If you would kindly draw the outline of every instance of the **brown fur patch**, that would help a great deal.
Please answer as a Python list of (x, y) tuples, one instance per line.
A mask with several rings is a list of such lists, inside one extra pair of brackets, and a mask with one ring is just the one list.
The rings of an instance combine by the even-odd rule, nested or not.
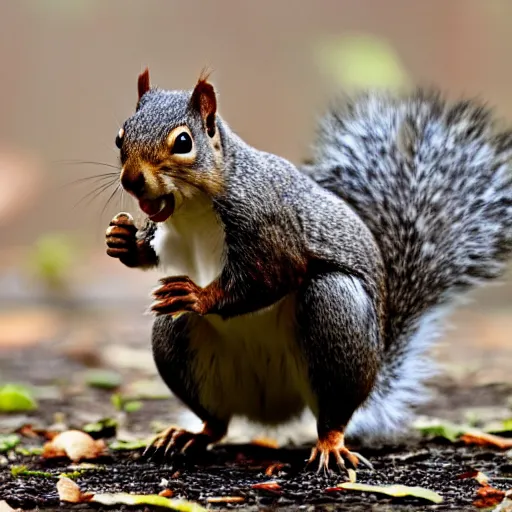
[(139, 75), (138, 80), (138, 98), (139, 102), (140, 100), (145, 93), (149, 91), (150, 87), (150, 84), (149, 69), (146, 67), (144, 71)]
[(200, 77), (192, 93), (191, 102), (192, 107), (200, 113), (205, 125), (207, 132), (210, 137), (214, 136), (216, 132), (215, 121), (215, 116), (217, 109), (217, 103), (215, 90), (212, 84), (207, 81), (209, 75), (208, 75), (203, 72)]

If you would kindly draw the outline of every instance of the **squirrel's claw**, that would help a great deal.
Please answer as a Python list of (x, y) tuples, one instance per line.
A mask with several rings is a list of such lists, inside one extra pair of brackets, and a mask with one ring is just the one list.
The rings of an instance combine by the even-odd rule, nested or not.
[(124, 213), (119, 213), (112, 219), (106, 232), (107, 255), (120, 259), (125, 259), (131, 255), (135, 255), (137, 251), (137, 243), (136, 236), (137, 228), (134, 224), (131, 215)]
[(158, 454), (163, 450), (163, 457), (165, 458), (193, 451), (195, 452), (205, 450), (211, 441), (210, 437), (206, 434), (202, 432), (198, 433), (193, 433), (176, 426), (170, 426), (155, 436), (148, 444), (142, 455), (144, 458), (150, 458)]
[(349, 450), (344, 446), (344, 437), (343, 433), (336, 431), (332, 431), (318, 440), (316, 445), (312, 450), (311, 455), (307, 463), (308, 468), (318, 459), (318, 464), (317, 473), (323, 470), (324, 474), (330, 471), (329, 466), (330, 460), (332, 455), (337, 466), (340, 472), (348, 476), (348, 469), (356, 469), (359, 463), (363, 464), (367, 468), (373, 470), (372, 464), (364, 457), (360, 454)]
[(186, 311), (201, 313), (201, 309), (199, 305), (200, 288), (186, 276), (174, 276), (159, 280), (163, 284), (153, 292), (153, 297), (157, 300), (151, 305), (150, 310), (157, 315), (168, 314), (173, 314)]

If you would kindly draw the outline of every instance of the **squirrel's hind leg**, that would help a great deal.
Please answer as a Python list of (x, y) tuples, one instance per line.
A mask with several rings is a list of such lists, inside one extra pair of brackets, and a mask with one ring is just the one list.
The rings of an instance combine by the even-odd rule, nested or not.
[(317, 402), (312, 407), (317, 419), (318, 440), (308, 464), (318, 461), (319, 469), (327, 470), (331, 461), (342, 471), (346, 473), (346, 467), (352, 467), (366, 460), (346, 448), (344, 440), (346, 426), (355, 410), (364, 402), (373, 387), (378, 368), (382, 343), (380, 338), (379, 324), (375, 306), (358, 278), (340, 273), (330, 273), (313, 278), (304, 284), (298, 294), (297, 313), (299, 340), (307, 364), (311, 390)]
[(163, 315), (156, 318), (153, 325), (152, 340), (153, 356), (158, 370), (162, 378), (174, 395), (187, 406), (204, 422), (202, 432), (193, 433), (176, 426), (171, 426), (158, 434), (147, 447), (144, 453), (150, 455), (161, 452), (166, 456), (172, 457), (180, 453), (205, 450), (211, 444), (219, 441), (226, 435), (230, 418), (219, 418), (200, 403), (198, 384), (192, 372), (194, 354), (190, 349), (190, 336), (192, 330), (202, 319), (193, 313), (189, 313), (174, 319), (169, 315)]

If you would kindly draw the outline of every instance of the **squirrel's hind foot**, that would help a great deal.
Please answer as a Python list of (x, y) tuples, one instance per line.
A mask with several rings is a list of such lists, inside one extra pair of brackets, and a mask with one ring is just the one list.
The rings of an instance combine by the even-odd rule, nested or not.
[(195, 433), (186, 430), (176, 426), (171, 426), (156, 435), (148, 444), (142, 456), (148, 458), (158, 455), (163, 455), (164, 458), (171, 458), (180, 454), (191, 453), (199, 453), (206, 450), (210, 444), (220, 440), (224, 435), (214, 433), (209, 427), (205, 424), (201, 432)]
[(310, 467), (318, 460), (317, 474), (321, 471), (328, 473), (331, 471), (329, 466), (332, 459), (334, 459), (335, 464), (340, 472), (348, 476), (348, 469), (356, 469), (360, 462), (369, 469), (373, 470), (372, 464), (364, 457), (360, 454), (355, 452), (351, 452), (345, 445), (343, 432), (333, 430), (324, 435), (319, 437), (316, 445), (312, 450), (311, 455), (307, 463), (307, 467)]

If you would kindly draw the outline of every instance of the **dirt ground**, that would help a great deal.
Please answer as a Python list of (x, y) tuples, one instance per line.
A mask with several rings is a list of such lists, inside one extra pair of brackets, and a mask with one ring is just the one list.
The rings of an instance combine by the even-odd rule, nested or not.
[[(419, 485), (440, 492), (446, 501), (440, 505), (428, 505), (420, 500), (379, 498), (372, 494), (325, 490), (339, 483), (339, 477), (324, 477), (302, 471), (304, 461), (309, 451), (304, 449), (267, 450), (232, 445), (214, 450), (208, 460), (195, 467), (178, 463), (172, 465), (141, 461), (139, 451), (114, 455), (101, 461), (101, 469), (89, 472), (76, 480), (80, 487), (95, 492), (127, 492), (156, 494), (162, 490), (160, 483), (164, 477), (168, 482), (166, 488), (173, 490), (175, 497), (182, 497), (207, 505), (208, 496), (237, 496), (245, 498), (243, 502), (229, 507), (247, 510), (260, 510), (265, 507), (283, 511), (302, 510), (470, 510), (478, 487), (474, 480), (458, 480), (457, 476), (468, 469), (476, 467), (490, 475), (506, 476), (512, 472), (511, 461), (504, 455), (488, 450), (430, 444), (388, 449), (380, 453), (368, 453), (375, 467), (373, 474), (363, 469), (359, 471), (358, 480), (365, 483)], [(6, 472), (0, 479), (0, 495), (13, 507), (48, 509), (85, 509), (84, 505), (65, 505), (59, 503), (54, 479), (37, 477), (14, 479)], [(272, 478), (280, 484), (279, 492), (252, 489), (253, 484), (270, 480), (264, 473), (265, 467), (273, 461), (289, 463), (288, 468)], [(67, 463), (41, 463), (36, 458), (24, 459), (20, 461), (33, 469), (42, 469), (55, 475), (69, 469)], [(495, 484), (499, 488), (506, 489), (506, 482)], [(225, 510), (226, 505), (210, 507)]]
[[(141, 458), (142, 449), (120, 451), (112, 449), (90, 469), (74, 477), (82, 491), (156, 494), (165, 488), (173, 491), (173, 498), (185, 498), (212, 509), (273, 510), (472, 510), (479, 484), (473, 478), (459, 479), (460, 475), (475, 470), (486, 473), (495, 489), (512, 489), (512, 451), (454, 443), (442, 438), (425, 439), (415, 430), (399, 445), (361, 451), (374, 465), (374, 472), (360, 467), (357, 474), (357, 483), (419, 486), (438, 492), (444, 501), (437, 505), (415, 498), (393, 498), (366, 492), (332, 490), (343, 479), (339, 476), (323, 476), (304, 469), (314, 435), (312, 427), (288, 426), (275, 433), (239, 422), (234, 424), (225, 442), (200, 458), (185, 457), (171, 462)], [(150, 318), (142, 314), (145, 308), (145, 293), (138, 290), (121, 302), (123, 274), (119, 272), (111, 281), (104, 280), (85, 296), (52, 304), (46, 296), (28, 303), (21, 295), (17, 306), (10, 296), (9, 305), (0, 314), (0, 383), (18, 383), (30, 386), (39, 406), (33, 411), (0, 415), (0, 435), (9, 434), (28, 424), (43, 430), (77, 428), (107, 418), (115, 420), (118, 426), (91, 435), (105, 438), (106, 442), (144, 440), (169, 424), (184, 423), (183, 408), (169, 392), (156, 373), (149, 346)], [(444, 366), (441, 375), (434, 379), (432, 400), (419, 411), (420, 417), (478, 426), (511, 418), (512, 377), (509, 372), (512, 362), (512, 351), (508, 342), (512, 326), (509, 309), (499, 308), (510, 299), (510, 289), (504, 289), (501, 296), (492, 293), (493, 300), (484, 300), (459, 314), (455, 320), (458, 329), (447, 333), (448, 342), (434, 353)], [(57, 475), (75, 470), (68, 459), (46, 461), (39, 455), (23, 455), (14, 449), (0, 454), (0, 500), (25, 510), (72, 510), (103, 509), (99, 504), (60, 504), (56, 487)], [(18, 466), (51, 474), (46, 476), (11, 475), (11, 469)], [(210, 504), (209, 497), (243, 497), (243, 502), (229, 504)], [(256, 436), (277, 440), (279, 448), (264, 447), (251, 442)], [(41, 446), (46, 439), (22, 437), (20, 446)], [(278, 490), (255, 489), (254, 484), (276, 480)], [(98, 300), (101, 285), (106, 292), (112, 291), (115, 300)], [(264, 472), (274, 463), (284, 464), (270, 476)], [(137, 404), (127, 412), (119, 400)], [(97, 370), (108, 371), (107, 377), (91, 377)], [(97, 380), (106, 381), (109, 389), (99, 388)]]
[[(275, 449), (253, 444), (227, 444), (217, 447), (200, 459), (182, 458), (170, 464), (161, 460), (147, 460), (141, 457), (142, 449), (110, 452), (96, 463), (96, 469), (83, 472), (76, 480), (82, 490), (92, 492), (159, 493), (164, 487), (173, 490), (174, 497), (185, 498), (216, 509), (279, 510), (470, 510), (479, 485), (474, 479), (457, 479), (459, 475), (475, 469), (488, 474), (495, 488), (507, 490), (512, 480), (512, 455), (502, 450), (467, 446), (440, 439), (426, 440), (413, 435), (402, 444), (362, 453), (374, 463), (374, 472), (362, 468), (358, 470), (357, 482), (373, 484), (399, 484), (424, 487), (440, 493), (444, 499), (443, 504), (433, 505), (415, 498), (391, 498), (369, 493), (328, 490), (343, 480), (339, 476), (318, 475), (303, 470), (310, 446), (291, 446)], [(75, 326), (64, 339), (9, 349), (8, 356), (0, 360), (1, 381), (32, 383), (40, 406), (34, 412), (4, 415), (0, 419), (0, 433), (11, 433), (24, 424), (48, 429), (58, 421), (72, 428), (82, 428), (84, 424), (103, 418), (113, 418), (118, 421), (117, 438), (142, 439), (160, 427), (180, 420), (181, 407), (174, 398), (167, 395), (152, 367), (149, 350), (140, 346), (140, 336), (147, 331), (147, 324), (141, 323), (138, 330), (132, 325), (125, 331), (111, 331), (110, 335), (123, 341), (124, 345), (113, 349), (100, 334), (109, 329), (88, 330), (83, 326), (100, 324), (82, 318), (82, 331)], [(0, 497), (13, 507), (42, 510), (102, 508), (97, 505), (75, 505), (59, 503), (56, 485), (57, 474), (70, 471), (70, 462), (64, 459), (45, 461), (38, 455), (25, 456), (13, 451), (0, 456)], [(420, 412), (425, 415), (463, 422), (470, 411), (484, 422), (507, 417), (512, 387), (509, 383), (479, 384), (446, 376), (437, 379), (432, 402)], [(99, 389), (86, 384), (92, 366), (114, 371), (121, 377), (122, 385), (114, 391), (138, 398), (141, 408), (131, 413), (119, 412), (112, 404), (113, 390)], [(50, 473), (52, 477), (31, 476), (12, 477), (10, 467), (20, 465)], [(243, 496), (243, 503), (225, 505), (208, 503), (208, 497)], [(253, 484), (276, 480), (281, 488), (275, 491), (253, 489)], [(285, 465), (271, 477), (264, 474), (267, 467), (278, 462)], [(42, 445), (43, 439), (23, 439), (23, 446)], [(95, 345), (87, 344), (94, 332), (97, 337)], [(116, 436), (116, 431), (110, 430), (98, 435)], [(124, 325), (120, 317), (110, 325)]]

